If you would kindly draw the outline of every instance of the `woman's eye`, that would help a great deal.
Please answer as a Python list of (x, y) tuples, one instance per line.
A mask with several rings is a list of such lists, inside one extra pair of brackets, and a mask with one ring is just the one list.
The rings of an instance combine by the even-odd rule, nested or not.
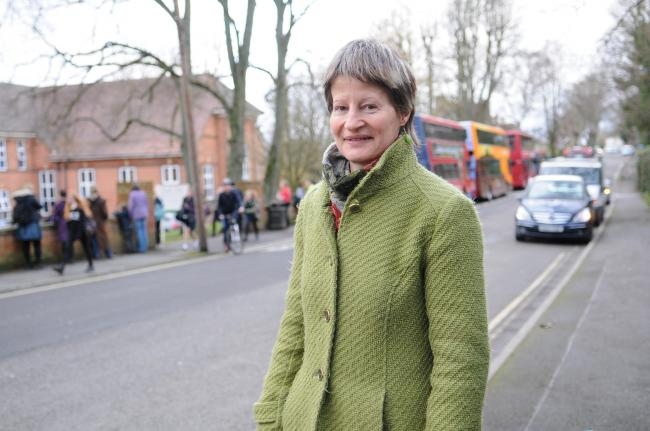
[(338, 113), (345, 112), (347, 109), (347, 107), (343, 105), (336, 105), (333, 107), (333, 111)]
[(373, 111), (377, 109), (377, 105), (371, 104), (366, 104), (368, 105), (364, 105), (363, 108), (366, 111)]

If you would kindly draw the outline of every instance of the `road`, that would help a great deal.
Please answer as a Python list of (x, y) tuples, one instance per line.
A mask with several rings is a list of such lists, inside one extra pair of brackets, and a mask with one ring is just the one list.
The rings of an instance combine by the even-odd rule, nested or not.
[[(259, 393), (282, 310), (292, 251), (288, 241), (235, 257), (231, 256), (120, 277), (74, 286), (0, 299), (0, 430), (253, 430), (251, 407)], [(477, 205), (484, 232), (488, 304), (494, 358), (502, 363), (517, 347), (518, 331), (532, 321), (557, 286), (575, 270), (569, 263), (582, 258), (589, 262), (588, 246), (574, 244), (518, 243), (514, 241), (513, 216), (519, 191), (506, 197)], [(616, 156), (607, 165), (607, 175), (613, 178), (624, 160)]]

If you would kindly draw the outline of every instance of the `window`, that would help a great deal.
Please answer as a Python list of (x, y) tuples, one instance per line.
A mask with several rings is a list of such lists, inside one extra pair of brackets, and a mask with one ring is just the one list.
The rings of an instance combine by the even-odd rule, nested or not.
[(8, 226), (11, 222), (11, 209), (9, 197), (9, 191), (2, 189), (0, 189), (0, 227)]
[(96, 177), (94, 169), (78, 169), (78, 181), (79, 193), (81, 197), (86, 197), (90, 196), (90, 190), (96, 183)]
[(7, 169), (7, 150), (6, 141), (2, 139), (0, 139), (0, 171), (6, 171)]
[(137, 171), (136, 167), (130, 166), (124, 166), (118, 168), (118, 183), (137, 183)]
[(17, 143), (16, 147), (17, 153), (17, 162), (18, 170), (23, 171), (27, 169), (27, 155), (26, 146), (24, 142), (25, 141), (19, 140)]
[(161, 165), (161, 185), (176, 185), (180, 184), (180, 165)]
[(39, 172), (39, 179), (40, 201), (43, 206), (43, 211), (46, 213), (50, 213), (56, 201), (56, 172), (53, 170), (43, 170)]
[(206, 199), (213, 199), (215, 194), (214, 168), (212, 165), (203, 165), (203, 177), (204, 195)]

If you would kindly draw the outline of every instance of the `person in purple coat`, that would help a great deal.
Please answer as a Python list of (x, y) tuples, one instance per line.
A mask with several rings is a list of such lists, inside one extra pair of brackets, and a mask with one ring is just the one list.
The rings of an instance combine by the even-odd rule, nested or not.
[(64, 218), (64, 213), (67, 197), (67, 193), (64, 189), (59, 192), (60, 199), (54, 206), (52, 214), (52, 221), (56, 227), (58, 241), (61, 243), (61, 248), (63, 257), (62, 261), (69, 263), (72, 259), (72, 251), (70, 247), (69, 232), (66, 220)]
[(138, 247), (137, 251), (143, 253), (147, 251), (148, 245), (147, 220), (148, 218), (148, 198), (145, 191), (141, 190), (137, 184), (134, 184), (129, 194), (128, 203), (128, 209), (135, 226), (136, 235)]

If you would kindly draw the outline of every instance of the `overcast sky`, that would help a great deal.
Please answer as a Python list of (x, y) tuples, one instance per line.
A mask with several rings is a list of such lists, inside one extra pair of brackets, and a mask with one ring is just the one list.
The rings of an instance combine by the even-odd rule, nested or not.
[[(568, 81), (576, 81), (595, 65), (598, 42), (614, 23), (611, 10), (618, 0), (514, 0), (513, 14), (518, 26), (521, 48), (529, 50), (540, 49), (548, 40), (560, 43), (565, 59), (565, 76)], [(290, 46), (290, 58), (300, 57), (322, 67), (343, 44), (354, 38), (364, 37), (376, 32), (377, 23), (401, 8), (410, 12), (414, 26), (443, 22), (447, 1), (359, 0), (317, 0), (295, 29)], [(100, 16), (93, 10), (81, 7), (63, 9), (48, 18), (47, 37), (59, 46), (69, 50), (91, 49), (110, 39), (125, 41), (138, 46), (152, 47), (158, 54), (171, 56), (176, 49), (175, 31), (173, 25), (151, 0), (140, 0), (110, 10), (106, 7)], [(0, 23), (0, 80), (29, 85), (41, 85), (48, 66), (45, 62), (32, 62), (45, 49), (28, 30), (29, 17), (15, 15), (12, 24)], [(195, 71), (210, 71), (223, 74), (227, 69), (220, 7), (215, 0), (193, 0), (193, 60)], [(250, 62), (273, 71), (275, 67), (274, 25), (275, 15), (272, 0), (257, 0), (254, 36)], [(272, 84), (262, 72), (250, 71), (249, 78), (248, 100), (267, 111), (263, 96)], [(4, 11), (12, 0), (0, 0), (0, 11)], [(298, 5), (306, 4), (304, 0), (293, 0)], [(244, 0), (230, 2), (244, 4)]]

